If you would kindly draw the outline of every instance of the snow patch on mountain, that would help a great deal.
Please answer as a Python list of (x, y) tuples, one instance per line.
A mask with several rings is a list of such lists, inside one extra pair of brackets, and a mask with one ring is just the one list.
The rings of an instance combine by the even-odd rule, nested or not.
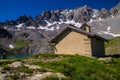
[[(75, 22), (74, 20), (69, 21), (71, 20), (67, 20), (65, 21), (61, 20), (57, 22), (58, 21), (52, 22), (54, 23), (48, 22), (46, 19), (47, 26), (40, 26), (36, 29), (40, 29), (48, 31), (50, 30), (51, 31), (58, 30), (59, 29), (59, 25), (64, 23), (67, 24), (71, 24), (79, 28), (81, 27), (82, 23)], [(52, 26), (55, 25), (57, 26)]]
[(104, 19), (100, 18), (99, 17), (98, 21), (104, 21)]
[(81, 23), (76, 22), (73, 20), (67, 20), (65, 21), (61, 20), (57, 22), (56, 21), (52, 23), (51, 23), (47, 21), (45, 22), (47, 22), (47, 26), (51, 26), (57, 24), (55, 25), (59, 25), (63, 23), (70, 24), (71, 24), (79, 28), (81, 27)]
[(93, 14), (92, 16), (93, 18), (98, 16), (96, 15), (98, 14)]
[(8, 47), (11, 49), (13, 49), (15, 46), (12, 45), (14, 44), (10, 44)]
[(6, 29), (9, 27), (5, 26), (2, 28)]
[(44, 26), (40, 26), (36, 29), (40, 29), (45, 30), (48, 28)]
[(47, 28), (46, 31), (54, 31), (56, 29), (53, 27), (49, 28)]
[(26, 28), (28, 29), (35, 29), (37, 28), (33, 26), (29, 26), (29, 27)]
[(107, 31), (110, 32), (111, 27), (109, 26), (108, 25)]
[(47, 26), (51, 26), (55, 24), (58, 24), (58, 22), (54, 21), (56, 22), (51, 23), (46, 20)]
[(86, 23), (91, 23), (97, 21), (104, 21), (106, 19), (102, 19), (100, 18), (96, 20), (92, 19), (91, 18), (89, 22)]
[(74, 21), (75, 20), (70, 20), (72, 21), (68, 20), (65, 22), (63, 23), (70, 24), (71, 24), (79, 28), (80, 28), (82, 24)]
[(120, 34), (114, 34), (108, 31), (100, 31), (96, 33), (101, 34), (103, 34), (110, 35), (114, 37), (116, 37), (120, 36)]
[(39, 29), (47, 31), (54, 31), (56, 29), (54, 27), (50, 27), (46, 26), (48, 27), (40, 26), (36, 29)]
[(21, 28), (22, 27), (24, 23), (22, 23), (17, 25), (14, 27)]

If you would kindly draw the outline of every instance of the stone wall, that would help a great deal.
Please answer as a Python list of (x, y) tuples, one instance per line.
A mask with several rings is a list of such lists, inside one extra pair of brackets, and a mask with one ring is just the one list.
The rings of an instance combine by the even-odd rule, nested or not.
[[(57, 54), (74, 54), (72, 55), (76, 54), (88, 56), (91, 56), (91, 42), (90, 38), (89, 38), (85, 35), (72, 31), (58, 43), (56, 44), (55, 49), (56, 47), (55, 52)], [(63, 36), (66, 35), (65, 33)]]

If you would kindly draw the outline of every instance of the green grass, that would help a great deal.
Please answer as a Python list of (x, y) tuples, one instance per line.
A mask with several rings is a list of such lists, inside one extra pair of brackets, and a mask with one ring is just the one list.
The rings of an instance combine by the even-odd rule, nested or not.
[(18, 41), (14, 41), (13, 43), (15, 47), (10, 50), (15, 50), (20, 49), (24, 47), (29, 45), (30, 43), (30, 41), (28, 40), (20, 40)]
[[(8, 77), (7, 75), (5, 80), (18, 80), (19, 79), (19, 75), (11, 75)], [(2, 80), (4, 80), (3, 78)]]
[(30, 74), (33, 73), (33, 70), (28, 68), (22, 67), (18, 68), (17, 67), (17, 71), (26, 73)]
[[(60, 80), (118, 80), (119, 80), (120, 74), (120, 58), (113, 58), (113, 61), (111, 62), (103, 62), (98, 60), (98, 58), (93, 58), (87, 57), (76, 55), (64, 55), (48, 54), (41, 54), (31, 57), (26, 58), (25, 60), (30, 59), (36, 59), (34, 60), (30, 63), (28, 64), (32, 65), (36, 65), (41, 67), (42, 68), (37, 70), (37, 71), (42, 72), (46, 72), (50, 71), (55, 73), (55, 72), (59, 73), (57, 72), (61, 73), (66, 76), (65, 79), (64, 78)], [(22, 72), (30, 74), (34, 73), (33, 72), (33, 70), (25, 67), (23, 66), (24, 67), (20, 67), (14, 70), (15, 71)], [(17, 58), (16, 60), (12, 60), (7, 62), (6, 60), (2, 61), (0, 61), (2, 66), (4, 65), (4, 66), (11, 63), (15, 61), (17, 61)], [(59, 80), (59, 78), (53, 75), (54, 76), (47, 77), (44, 79), (42, 80)], [(49, 61), (50, 58), (51, 59), (55, 59), (57, 57), (62, 58), (61, 60)], [(48, 59), (47, 63), (41, 60), (47, 60)], [(9, 71), (9, 67), (6, 67), (7, 71)], [(19, 61), (23, 61), (24, 63), (24, 59), (19, 60)]]
[(106, 53), (108, 55), (120, 54), (120, 37), (116, 37), (116, 38), (109, 39), (109, 40), (110, 41), (105, 43)]
[(7, 60), (0, 60), (0, 67), (4, 67), (9, 64), (15, 61), (16, 60), (5, 59)]
[[(37, 58), (48, 58), (46, 59), (50, 58), (63, 57), (67, 57), (68, 55), (64, 55), (60, 54), (62, 55), (52, 54), (45, 53), (41, 54), (38, 54), (32, 57)], [(69, 56), (70, 56), (71, 55), (69, 55)]]
[(52, 75), (54, 76), (49, 76), (41, 80), (71, 80), (68, 78), (60, 78), (56, 76)]
[(54, 70), (55, 72), (59, 72), (63, 74), (72, 80), (119, 80), (120, 74), (119, 75), (120, 71), (119, 64), (120, 66), (120, 60), (119, 58), (115, 58), (114, 57), (113, 62), (109, 63), (102, 63), (95, 58), (91, 58), (79, 56), (70, 56), (66, 57), (62, 60), (58, 61), (46, 62), (36, 61), (31, 64), (36, 65), (48, 68)]
[(106, 48), (114, 44), (119, 41), (120, 41), (120, 37), (115, 37), (117, 38), (113, 38), (109, 39), (109, 41), (105, 43), (105, 46)]

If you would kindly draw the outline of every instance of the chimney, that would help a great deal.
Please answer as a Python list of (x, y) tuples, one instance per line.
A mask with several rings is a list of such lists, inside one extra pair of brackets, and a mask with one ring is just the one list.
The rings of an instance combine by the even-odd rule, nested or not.
[(90, 25), (89, 27), (86, 23), (84, 24), (80, 27), (80, 29), (90, 33), (91, 32)]

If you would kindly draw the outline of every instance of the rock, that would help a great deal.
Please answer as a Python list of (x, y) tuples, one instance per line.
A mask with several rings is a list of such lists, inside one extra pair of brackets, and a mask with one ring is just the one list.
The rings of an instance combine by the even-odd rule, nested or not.
[(17, 22), (14, 20), (8, 21), (10, 20), (6, 20), (4, 23), (0, 23), (0, 26), (4, 26), (5, 25), (11, 27), (17, 25)]
[(99, 11), (100, 10), (94, 9), (92, 10), (93, 14), (92, 12), (92, 18), (90, 19), (97, 20), (98, 19)]
[(0, 58), (6, 58), (7, 53), (8, 51), (6, 50), (10, 47), (8, 46), (12, 41), (13, 37), (12, 32), (9, 31), (9, 30), (2, 28), (0, 28)]
[(44, 20), (49, 20), (51, 17), (51, 12), (49, 10), (45, 10), (47, 11), (44, 11), (41, 15)]
[(0, 71), (4, 68), (0, 67)]
[(35, 65), (31, 65), (25, 64), (24, 66), (34, 70), (36, 69), (40, 69), (40, 67)]
[(3, 38), (12, 39), (12, 34), (10, 33), (11, 32), (3, 28), (0, 28), (0, 38)]
[(28, 26), (26, 27), (31, 26), (35, 26), (35, 21), (31, 19), (32, 20), (30, 20), (25, 23), (25, 26)]
[(74, 10), (70, 9), (72, 10), (68, 9), (64, 9), (66, 10), (61, 11), (61, 15), (63, 15), (59, 17), (63, 20), (72, 20), (74, 16)]
[(115, 8), (113, 9), (110, 10), (110, 11), (113, 16), (116, 16), (118, 14), (118, 10)]
[(40, 15), (39, 15), (35, 17), (35, 21), (37, 22), (41, 20), (42, 20), (42, 16)]
[(100, 61), (107, 62), (112, 62), (112, 57), (107, 57), (105, 58), (101, 58), (97, 59)]
[(59, 20), (59, 18), (56, 13), (52, 12), (51, 15), (50, 22), (60, 21)]
[(27, 77), (31, 75), (29, 74), (20, 72), (19, 79), (22, 80), (26, 80)]
[(76, 22), (84, 23), (89, 21), (91, 17), (92, 13), (92, 9), (90, 8), (86, 5), (81, 8), (76, 9), (74, 12), (74, 16), (73, 20)]
[(1, 74), (0, 75), (0, 80), (6, 80), (4, 79), (5, 75)]
[(46, 39), (45, 38), (43, 35), (43, 33), (42, 35), (39, 31), (35, 30), (26, 30), (24, 29), (19, 32), (20, 31), (16, 31), (14, 34), (16, 38), (18, 41), (22, 39), (23, 40), (27, 40), (36, 41), (34, 42), (39, 41), (42, 39)]
[(16, 22), (20, 24), (23, 23), (28, 22), (26, 21), (32, 20), (32, 17), (30, 16), (23, 15), (19, 17), (16, 21)]
[(111, 9), (110, 8), (110, 13), (114, 16), (119, 16), (120, 14), (120, 1), (119, 4)]
[(54, 10), (54, 13), (58, 14), (56, 15), (59, 16), (61, 11), (59, 8), (58, 10)]
[(18, 61), (14, 62), (12, 64), (8, 64), (9, 67), (13, 68), (17, 68), (22, 66), (24, 64), (22, 62)]
[(47, 26), (47, 24), (44, 20), (40, 20), (35, 24), (39, 27), (41, 25), (43, 27)]
[(105, 19), (111, 17), (111, 15), (109, 11), (104, 8), (103, 7), (100, 11), (99, 17), (103, 19)]
[(27, 80), (41, 80), (49, 76), (57, 76), (59, 78), (64, 78), (65, 76), (63, 74), (59, 73), (45, 72), (47, 73), (40, 74), (36, 74), (30, 77), (29, 76)]

